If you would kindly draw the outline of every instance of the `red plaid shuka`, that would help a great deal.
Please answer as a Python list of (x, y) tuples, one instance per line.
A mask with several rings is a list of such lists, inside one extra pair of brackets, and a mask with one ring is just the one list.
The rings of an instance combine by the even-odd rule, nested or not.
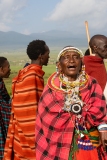
[[(35, 129), (36, 137), (36, 160), (68, 160), (69, 158), (70, 150), (72, 143), (73, 136), (74, 130), (74, 125), (75, 125), (72, 120), (71, 114), (61, 109), (64, 105), (64, 94), (60, 92), (57, 91), (57, 89), (53, 90), (49, 85), (46, 85), (43, 92), (39, 102), (38, 111), (36, 122), (36, 131)], [(83, 108), (82, 114), (86, 119), (92, 126), (97, 126), (106, 120), (106, 106), (105, 99), (102, 93), (101, 87), (97, 84), (96, 80), (91, 77), (90, 76), (87, 84), (86, 87), (80, 90), (81, 95), (84, 103), (85, 104)], [(57, 85), (59, 85), (59, 80), (57, 77), (56, 84)]]

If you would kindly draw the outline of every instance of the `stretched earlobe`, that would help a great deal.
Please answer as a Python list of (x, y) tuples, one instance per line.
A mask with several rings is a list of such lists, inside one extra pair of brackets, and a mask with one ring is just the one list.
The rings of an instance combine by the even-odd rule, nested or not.
[(0, 67), (0, 72), (3, 72), (3, 67)]
[(98, 47), (97, 46), (93, 46), (93, 49), (92, 49), (96, 54)]

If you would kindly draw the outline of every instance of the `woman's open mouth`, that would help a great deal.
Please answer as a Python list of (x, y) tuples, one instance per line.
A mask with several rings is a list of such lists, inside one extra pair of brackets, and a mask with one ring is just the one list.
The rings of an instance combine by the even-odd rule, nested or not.
[(71, 65), (67, 67), (69, 70), (75, 70), (76, 68), (76, 66), (75, 65)]

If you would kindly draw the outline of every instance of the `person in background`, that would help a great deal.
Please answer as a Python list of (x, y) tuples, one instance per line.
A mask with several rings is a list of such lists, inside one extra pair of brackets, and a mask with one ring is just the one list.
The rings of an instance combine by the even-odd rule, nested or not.
[(44, 81), (43, 76), (45, 72), (41, 69), (43, 65), (47, 66), (48, 63), (50, 50), (49, 49), (44, 40), (35, 40), (31, 42), (30, 42), (28, 46), (27, 47), (27, 54), (28, 56), (31, 60), (31, 64), (30, 64), (21, 70), (19, 72), (17, 76), (13, 79), (12, 84), (12, 97), (13, 95), (12, 102), (12, 114), (9, 126), (6, 142), (4, 154), (4, 160), (23, 160), (21, 159), (28, 160), (35, 160), (36, 155), (35, 154), (35, 125), (36, 115), (38, 104), (38, 102), (42, 93), (44, 86)]
[(84, 54), (84, 56), (89, 56), (90, 54), (90, 53), (89, 49), (87, 49)]
[(83, 62), (85, 65), (85, 69), (88, 74), (93, 77), (97, 80), (101, 87), (104, 92), (105, 97), (107, 100), (107, 75), (106, 68), (104, 63), (104, 59), (107, 59), (107, 37), (103, 35), (94, 35), (90, 40), (89, 44), (92, 52), (92, 55), (90, 55), (88, 48), (85, 53), (85, 56), (83, 58)]
[(11, 68), (10, 70), (10, 65), (7, 59), (8, 58), (2, 57), (0, 57), (0, 160), (2, 160), (4, 152), (4, 148), (7, 134), (8, 127), (10, 119), (11, 109), (11, 99), (9, 95), (5, 86), (5, 84), (3, 80), (3, 78), (8, 78), (10, 74)]
[(24, 66), (24, 68), (30, 64), (30, 63), (27, 62)]
[[(83, 58), (83, 62), (85, 65), (85, 70), (88, 74), (89, 75), (93, 77), (97, 80), (101, 87), (103, 91), (106, 101), (107, 104), (107, 75), (106, 68), (104, 63), (104, 59), (107, 59), (107, 37), (103, 35), (101, 35), (97, 34), (99, 35), (94, 35), (90, 40), (89, 45), (91, 49), (92, 53), (92, 55), (90, 55), (90, 53), (88, 49), (86, 50), (85, 55)], [(105, 133), (105, 129), (106, 131), (107, 129), (107, 124), (104, 124), (99, 126), (99, 131), (100, 131), (103, 143), (104, 144), (106, 145), (106, 151), (107, 149), (107, 131)]]
[(59, 61), (58, 69), (59, 73), (54, 73), (50, 76), (44, 89), (38, 105), (38, 110), (36, 122), (35, 136), (36, 148), (36, 160), (75, 160), (73, 159), (80, 160), (105, 160), (105, 153), (102, 145), (97, 127), (102, 123), (107, 123), (106, 111), (107, 113), (106, 106), (106, 102), (100, 86), (95, 79), (91, 77), (85, 72), (85, 68), (82, 64), (82, 60), (83, 54), (79, 49), (71, 46), (68, 46), (62, 49), (58, 55), (57, 61)]

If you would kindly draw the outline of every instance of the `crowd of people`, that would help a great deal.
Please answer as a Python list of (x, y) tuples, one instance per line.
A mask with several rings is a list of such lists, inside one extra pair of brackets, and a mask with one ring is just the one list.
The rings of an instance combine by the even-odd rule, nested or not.
[(104, 63), (104, 59), (107, 59), (107, 37), (103, 35), (94, 35), (90, 40), (89, 45), (93, 54), (91, 56), (89, 50), (84, 53), (81, 50), (74, 46), (65, 46), (59, 53), (56, 60), (56, 71), (49, 77), (45, 86), (43, 77), (45, 73), (43, 70), (43, 65), (47, 66), (50, 56), (50, 51), (45, 41), (41, 40), (34, 40), (28, 44), (26, 51), (31, 63), (27, 63), (18, 73), (17, 76), (12, 79), (12, 99), (9, 95), (4, 84), (3, 78), (8, 78), (10, 74), (10, 65), (8, 61), (5, 57), (0, 57), (0, 141), (0, 160), (106, 160), (107, 144), (107, 77), (106, 68)]

